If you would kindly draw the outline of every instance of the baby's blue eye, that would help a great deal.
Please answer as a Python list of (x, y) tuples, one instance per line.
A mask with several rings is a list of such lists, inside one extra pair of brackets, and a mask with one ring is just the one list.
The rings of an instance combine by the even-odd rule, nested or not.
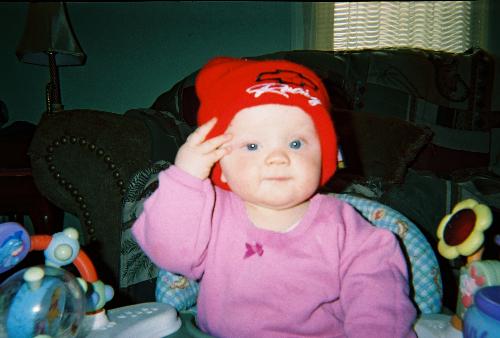
[(253, 151), (257, 150), (258, 146), (258, 145), (254, 143), (251, 143), (246, 145), (247, 150), (252, 151)]
[(302, 144), (303, 143), (299, 140), (295, 140), (291, 142), (290, 141), (289, 147), (293, 149), (297, 149), (301, 148)]

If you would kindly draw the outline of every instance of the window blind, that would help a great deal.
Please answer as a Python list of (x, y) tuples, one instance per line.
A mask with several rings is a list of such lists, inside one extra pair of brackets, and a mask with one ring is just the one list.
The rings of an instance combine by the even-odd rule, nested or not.
[(381, 1), (379, 2), (349, 2), (317, 3), (313, 13), (316, 48), (326, 50), (345, 50), (372, 49), (390, 47), (410, 47), (453, 52), (462, 52), (474, 45), (474, 28), (473, 1)]

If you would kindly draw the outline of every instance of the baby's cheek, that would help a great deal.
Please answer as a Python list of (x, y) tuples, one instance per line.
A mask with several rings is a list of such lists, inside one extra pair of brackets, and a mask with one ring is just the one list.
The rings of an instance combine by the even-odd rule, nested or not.
[(249, 165), (245, 164), (244, 160), (238, 157), (233, 158), (221, 160), (221, 180), (226, 183), (228, 183), (232, 186), (244, 186), (249, 176)]

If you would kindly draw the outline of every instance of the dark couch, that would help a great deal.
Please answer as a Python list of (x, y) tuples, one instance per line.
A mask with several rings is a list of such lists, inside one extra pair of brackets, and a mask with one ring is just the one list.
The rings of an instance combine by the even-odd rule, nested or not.
[[(422, 103), (435, 107), (434, 123), (450, 128), (487, 131), (496, 123), (490, 114), (494, 63), (492, 58), (482, 50), (474, 50), (461, 54), (440, 53), (413, 49), (387, 49), (354, 52), (288, 51), (259, 56), (253, 58), (282, 58), (305, 64), (315, 70), (327, 86), (335, 108), (332, 112), (346, 164), (324, 188), (328, 191), (348, 191), (386, 202), (396, 209), (403, 210), (428, 236), (432, 245), (437, 221), (444, 215), (445, 207), (444, 199), (425, 211), (433, 216), (421, 217), (422, 211), (413, 212), (386, 195), (404, 184), (409, 170), (423, 171), (444, 177), (464, 167), (480, 170), (488, 166), (489, 155), (466, 152), (457, 153), (433, 143), (431, 128), (420, 120)], [(93, 260), (103, 281), (114, 286), (119, 295), (115, 297), (115, 306), (144, 300), (152, 296), (150, 284), (146, 293), (135, 288), (119, 288), (120, 242), (122, 227), (122, 208), (130, 180), (137, 172), (149, 167), (158, 160), (173, 161), (177, 149), (195, 124), (198, 104), (193, 85), (196, 74), (196, 69), (192, 74), (181, 80), (169, 90), (163, 93), (148, 107), (130, 110), (121, 114), (96, 110), (70, 110), (49, 114), (45, 113), (38, 126), (29, 150), (36, 185), (47, 198), (62, 209), (78, 217), (82, 231), (84, 247)], [(446, 165), (436, 165), (436, 153)], [(457, 116), (463, 120), (460, 128), (456, 124)]]

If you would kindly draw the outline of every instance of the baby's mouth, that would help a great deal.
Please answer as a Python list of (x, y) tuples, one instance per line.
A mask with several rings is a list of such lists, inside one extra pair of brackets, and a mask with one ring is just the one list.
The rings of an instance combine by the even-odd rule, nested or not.
[(290, 177), (284, 176), (270, 176), (272, 177), (267, 177), (263, 180), (272, 181), (286, 181), (291, 179)]

